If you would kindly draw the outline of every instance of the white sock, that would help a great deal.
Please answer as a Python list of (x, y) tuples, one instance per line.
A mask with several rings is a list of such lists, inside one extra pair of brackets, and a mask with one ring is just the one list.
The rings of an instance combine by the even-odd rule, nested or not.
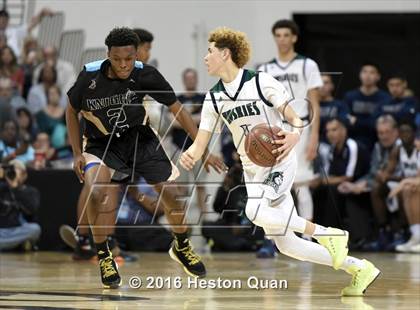
[(341, 269), (347, 272), (348, 268), (355, 265), (359, 268), (361, 269), (365, 267), (365, 263), (361, 260), (357, 258), (349, 256), (347, 256), (342, 265), (340, 268)]
[(317, 224), (315, 224), (315, 228), (313, 236), (313, 238), (317, 239), (317, 237), (323, 237), (323, 236), (327, 235), (327, 228), (321, 225)]
[(410, 225), (410, 231), (412, 235), (412, 239), (413, 238), (417, 240), (420, 240), (420, 224), (412, 224), (414, 225)]

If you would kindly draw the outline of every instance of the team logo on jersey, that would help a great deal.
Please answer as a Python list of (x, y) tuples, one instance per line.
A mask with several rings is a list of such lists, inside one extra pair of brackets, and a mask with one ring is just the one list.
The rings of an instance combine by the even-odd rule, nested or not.
[(130, 81), (131, 83), (135, 83), (135, 80), (131, 78)]
[(283, 182), (283, 172), (279, 171), (275, 171), (277, 172), (270, 173), (267, 178), (263, 181), (263, 184), (266, 185), (270, 186), (274, 188), (275, 192), (277, 192), (280, 186)]
[(94, 90), (96, 87), (96, 80), (91, 80), (91, 83), (88, 88)]
[(243, 105), (237, 106), (236, 107), (232, 109), (222, 113), (223, 116), (229, 124), (233, 122), (235, 120), (239, 118), (251, 116), (260, 115), (261, 113), (257, 105), (256, 101)]

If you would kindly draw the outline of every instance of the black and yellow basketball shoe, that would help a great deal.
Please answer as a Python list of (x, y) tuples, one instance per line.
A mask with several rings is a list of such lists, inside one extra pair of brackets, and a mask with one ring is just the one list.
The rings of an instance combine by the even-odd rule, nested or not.
[(181, 242), (175, 239), (169, 251), (169, 254), (172, 259), (182, 265), (185, 272), (190, 276), (195, 277), (202, 278), (206, 276), (206, 270), (200, 256), (195, 253), (189, 239), (186, 239)]
[[(102, 283), (104, 288), (109, 288), (113, 289), (117, 288), (121, 285), (122, 281), (118, 271), (118, 266), (116, 262), (115, 262), (111, 253), (109, 252), (108, 256), (105, 257), (100, 259), (99, 262)], [(101, 257), (102, 252), (103, 251), (98, 251), (98, 257)]]

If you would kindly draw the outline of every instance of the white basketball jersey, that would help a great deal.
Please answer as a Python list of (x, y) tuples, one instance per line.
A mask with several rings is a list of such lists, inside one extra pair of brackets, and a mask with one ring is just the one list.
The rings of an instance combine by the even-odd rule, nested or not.
[[(240, 84), (236, 91), (236, 95), (233, 96), (227, 92), (223, 83), (221, 80), (208, 92), (204, 104), (201, 118), (200, 129), (215, 132), (220, 132), (221, 120), (226, 125), (232, 134), (233, 140), (241, 159), (244, 168), (254, 165), (249, 159), (246, 154), (244, 145), (245, 137), (254, 126), (262, 123), (283, 127), (283, 120), (281, 115), (277, 108), (286, 102), (289, 95), (284, 87), (270, 76), (264, 73), (259, 73), (249, 70), (240, 70), (240, 74), (242, 73)], [(270, 101), (263, 95), (262, 84), (264, 84), (264, 93), (268, 94), (268, 88), (276, 91), (276, 98), (271, 96), (274, 100)]]
[(399, 161), (402, 173), (404, 177), (415, 177), (420, 169), (420, 152), (416, 149), (414, 149), (410, 157), (403, 146), (400, 146), (399, 159)]
[(323, 84), (317, 64), (311, 59), (298, 54), (294, 59), (287, 63), (282, 63), (277, 59), (275, 59), (262, 65), (258, 69), (258, 71), (266, 72), (282, 83), (289, 93), (290, 95), (290, 103), (295, 112), (304, 120), (309, 117), (308, 103), (306, 100), (308, 90), (322, 86)]

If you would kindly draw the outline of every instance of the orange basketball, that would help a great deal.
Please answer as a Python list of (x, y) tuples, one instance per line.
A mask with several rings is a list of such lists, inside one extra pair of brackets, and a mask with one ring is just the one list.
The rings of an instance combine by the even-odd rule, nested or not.
[(272, 143), (271, 140), (277, 140), (285, 138), (277, 135), (277, 133), (282, 130), (276, 126), (271, 126), (267, 124), (259, 124), (254, 126), (250, 132), (246, 137), (245, 142), (245, 150), (247, 155), (252, 162), (259, 166), (266, 167), (273, 167), (276, 163), (276, 157), (280, 154), (272, 154), (272, 151), (279, 146)]

